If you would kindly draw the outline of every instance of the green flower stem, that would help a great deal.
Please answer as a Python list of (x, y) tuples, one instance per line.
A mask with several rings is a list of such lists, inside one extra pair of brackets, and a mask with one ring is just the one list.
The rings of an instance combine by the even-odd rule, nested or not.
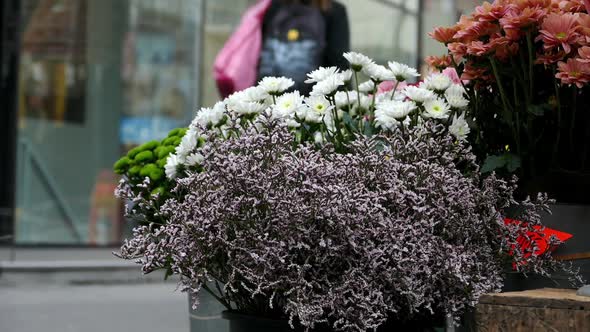
[[(512, 112), (513, 110), (508, 101), (498, 70), (496, 61), (493, 57), (489, 57), (490, 61), (495, 78), (499, 89), (502, 102), (504, 109), (508, 112)], [(511, 125), (517, 148), (518, 155), (521, 156), (520, 139), (519, 130), (517, 130), (520, 124), (519, 119), (520, 121), (518, 112), (514, 112), (516, 116), (516, 127), (513, 121)]]
[(391, 94), (390, 100), (393, 100), (394, 98), (395, 93), (398, 86), (400, 82), (396, 80), (396, 83), (392, 91), (392, 96)]
[(374, 81), (374, 84), (375, 86), (372, 92), (372, 100), (371, 105), (369, 111), (369, 113), (373, 112), (374, 113), (376, 98), (376, 96), (378, 88), (378, 83)]
[(559, 98), (559, 87), (556, 76), (557, 72), (557, 68), (553, 65), (553, 86), (555, 90), (555, 100), (557, 103), (557, 135), (555, 138), (555, 142), (553, 145), (553, 155), (551, 158), (553, 166), (557, 166), (557, 153), (559, 150), (559, 144), (561, 140), (561, 119), (562, 115), (561, 106), (561, 102)]
[(574, 86), (572, 92), (572, 106), (573, 104), (569, 131), (570, 151), (574, 152), (574, 131), (576, 118), (577, 106), (577, 96), (578, 92), (577, 87)]
[(534, 58), (535, 54), (533, 53), (534, 51), (533, 42), (531, 32), (532, 31), (528, 30), (526, 36), (527, 44), (529, 59), (528, 63), (529, 67), (529, 95), (531, 99), (533, 98), (534, 90)]
[(229, 310), (231, 310), (232, 309), (228, 302), (227, 302), (220, 296), (219, 296), (211, 289), (204, 283), (202, 284), (202, 288), (215, 298), (218, 301)]
[(360, 91), (359, 86), (359, 84), (358, 73), (355, 69), (354, 73), (356, 86), (357, 98), (358, 105), (359, 111), (360, 112), (361, 110)]
[(359, 86), (358, 72), (355, 70), (353, 70), (354, 72), (356, 86), (357, 98), (358, 110), (358, 114), (361, 120), (359, 124), (359, 130), (362, 134), (364, 126), (363, 115), (361, 111), (360, 91)]

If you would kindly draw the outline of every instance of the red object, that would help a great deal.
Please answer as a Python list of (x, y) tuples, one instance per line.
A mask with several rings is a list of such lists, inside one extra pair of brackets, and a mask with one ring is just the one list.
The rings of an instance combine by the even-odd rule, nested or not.
[(584, 4), (588, 13), (590, 13), (590, 0), (584, 0)]
[[(537, 248), (533, 253), (528, 253), (524, 256), (527, 257), (533, 254), (536, 256), (542, 255), (548, 252), (555, 250), (555, 246), (550, 246), (549, 242), (552, 236), (553, 236), (563, 243), (573, 237), (573, 235), (565, 232), (563, 232), (546, 227), (538, 226), (533, 226), (534, 231), (527, 231), (526, 236), (520, 236), (517, 240), (523, 250), (525, 250), (531, 247), (531, 242), (534, 241)], [(510, 225), (510, 224), (519, 225), (526, 227), (527, 223), (517, 220), (506, 218), (504, 218), (505, 224)]]

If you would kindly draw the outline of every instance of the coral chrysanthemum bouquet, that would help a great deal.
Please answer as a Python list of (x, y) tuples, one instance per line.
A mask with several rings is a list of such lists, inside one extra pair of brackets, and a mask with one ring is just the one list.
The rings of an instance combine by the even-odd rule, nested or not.
[(550, 0), (500, 0), (478, 6), (471, 15), (465, 16), (453, 27), (435, 29), (431, 36), (448, 47), (448, 55), (441, 57), (431, 57), (427, 60), (435, 68), (455, 67), (462, 79), (470, 100), (470, 108), (476, 120), (471, 141), (478, 156), (485, 161), (484, 169), (517, 173), (528, 193), (548, 190), (556, 199), (572, 202), (589, 202), (586, 187), (590, 184), (590, 93), (588, 89), (590, 78), (590, 2), (579, 0), (566, 1)]
[[(518, 244), (540, 222), (540, 213), (548, 209), (546, 196), (517, 203), (513, 198), (514, 182), (482, 175), (466, 138), (470, 133), (467, 96), (461, 84), (442, 74), (434, 74), (418, 84), (408, 85), (405, 81), (418, 76), (416, 70), (395, 62), (382, 67), (360, 53), (346, 53), (352, 69), (321, 68), (307, 75), (313, 87), (310, 97), (289, 90), (293, 82), (286, 78), (266, 77), (256, 86), (234, 94), (210, 108), (201, 109), (188, 129), (173, 132), (169, 138), (140, 147), (115, 165), (122, 178), (117, 194), (129, 202), (127, 213), (142, 221), (121, 248), (120, 257), (139, 260), (145, 273), (160, 269), (179, 275), (182, 287), (198, 301), (199, 292), (208, 291), (232, 312), (289, 320), (293, 327), (312, 328), (322, 326), (335, 330), (360, 331), (375, 329), (390, 321), (418, 321), (418, 317), (459, 317), (464, 310), (475, 304), (482, 293), (500, 291), (504, 266), (547, 274), (556, 264), (548, 255), (533, 255), (536, 246), (525, 248)], [(520, 223), (504, 223), (507, 210), (518, 206)], [(387, 91), (380, 88), (386, 80), (392, 88)], [(370, 80), (359, 82), (361, 72)]]

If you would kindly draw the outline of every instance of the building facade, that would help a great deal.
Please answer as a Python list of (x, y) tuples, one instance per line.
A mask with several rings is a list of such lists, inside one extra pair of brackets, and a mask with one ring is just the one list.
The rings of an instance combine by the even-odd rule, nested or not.
[[(119, 179), (111, 172), (111, 165), (125, 151), (143, 141), (162, 138), (171, 128), (187, 125), (198, 107), (212, 105), (218, 98), (211, 72), (215, 56), (239, 21), (244, 9), (256, 1), (250, 0), (8, 0), (2, 2), (0, 19), (1, 37), (1, 103), (0, 214), (0, 245), (39, 246), (117, 246), (133, 226), (122, 218), (122, 204), (112, 196)], [(381, 62), (392, 60), (419, 65), (424, 54), (438, 54), (445, 51), (425, 35), (435, 26), (451, 24), (457, 20), (462, 0), (341, 0), (347, 7), (351, 31), (352, 49), (365, 53)]]

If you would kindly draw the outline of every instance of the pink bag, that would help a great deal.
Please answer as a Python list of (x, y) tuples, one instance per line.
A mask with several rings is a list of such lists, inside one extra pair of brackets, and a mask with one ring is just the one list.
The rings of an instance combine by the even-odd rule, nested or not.
[(271, 0), (260, 0), (257, 4), (249, 8), (244, 14), (238, 27), (218, 54), (214, 63), (214, 75), (220, 95), (224, 98), (236, 91), (239, 91), (254, 85), (257, 77), (257, 68), (262, 46), (262, 24), (264, 15), (271, 4)]

